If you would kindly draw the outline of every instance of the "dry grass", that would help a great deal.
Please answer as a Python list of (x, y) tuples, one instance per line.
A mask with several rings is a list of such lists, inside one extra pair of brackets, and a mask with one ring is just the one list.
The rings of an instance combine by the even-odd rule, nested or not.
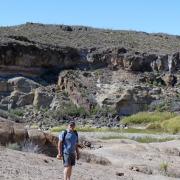
[(175, 113), (167, 112), (141, 112), (139, 113), (138, 113), (134, 115), (127, 117), (126, 117), (122, 120), (123, 124), (129, 124), (127, 125), (136, 124), (145, 124), (157, 122), (161, 122), (174, 117), (177, 115)]
[(150, 113), (146, 112), (142, 112), (125, 118), (121, 121), (124, 123), (127, 123), (128, 125), (139, 124), (143, 125), (147, 125), (146, 129), (149, 130), (155, 130), (161, 132), (166, 132), (175, 134), (179, 132), (180, 132), (180, 116), (174, 113), (168, 112), (156, 112)]
[(161, 128), (165, 130), (163, 131), (165, 131), (175, 134), (179, 132), (180, 132), (180, 116), (178, 116), (173, 118), (172, 118), (163, 122), (162, 124), (161, 122)]

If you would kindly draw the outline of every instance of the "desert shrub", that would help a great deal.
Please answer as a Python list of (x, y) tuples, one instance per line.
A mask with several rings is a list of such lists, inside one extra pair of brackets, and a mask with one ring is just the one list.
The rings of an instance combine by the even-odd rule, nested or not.
[(19, 116), (20, 117), (24, 115), (24, 111), (21, 109), (11, 109), (10, 111), (9, 109), (9, 114), (13, 116), (14, 115), (15, 116)]
[(175, 117), (176, 115), (175, 113), (167, 112), (142, 112), (138, 113), (134, 115), (127, 117), (123, 118), (122, 121), (123, 124), (144, 124), (156, 122), (160, 121), (159, 122)]
[(166, 176), (168, 168), (168, 163), (167, 162), (163, 162), (160, 164), (160, 168), (161, 172), (163, 172)]
[(9, 149), (16, 150), (20, 151), (21, 150), (21, 146), (17, 143), (10, 143), (5, 146)]
[(101, 112), (101, 107), (97, 105), (95, 106), (90, 110), (90, 114), (92, 115), (96, 115), (97, 113)]
[(180, 132), (180, 116), (176, 116), (176, 117), (171, 118), (161, 122), (157, 122), (149, 124), (146, 128), (146, 129), (153, 130), (151, 129), (155, 130), (159, 130), (165, 132), (167, 132), (175, 134), (179, 132)]
[(13, 110), (9, 110), (8, 113), (8, 117), (7, 118), (11, 120), (16, 122), (20, 122), (23, 115), (23, 111), (15, 109), (11, 109)]
[(60, 132), (66, 129), (68, 127), (64, 126), (56, 126), (51, 128), (51, 132)]
[(179, 132), (180, 132), (180, 116), (176, 116), (176, 117), (169, 119), (161, 123), (161, 127), (164, 129), (162, 130), (175, 134)]
[(107, 116), (108, 114), (112, 114), (113, 115), (118, 113), (116, 112), (115, 108), (110, 107), (106, 106), (101, 107), (98, 105), (95, 106), (95, 107), (90, 110), (90, 115), (94, 115), (98, 114), (102, 116)]

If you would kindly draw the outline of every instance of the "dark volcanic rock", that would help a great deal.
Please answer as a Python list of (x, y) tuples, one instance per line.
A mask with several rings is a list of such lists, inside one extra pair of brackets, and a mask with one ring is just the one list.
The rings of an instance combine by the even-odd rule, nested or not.
[(90, 49), (81, 49), (77, 48), (47, 45), (35, 42), (32, 42), (25, 37), (17, 36), (13, 36), (14, 41), (7, 40), (7, 42), (0, 42), (0, 75), (8, 76), (9, 75), (21, 75), (25, 76), (36, 77), (44, 74), (53, 73), (57, 73), (63, 69), (73, 69), (77, 68), (84, 69), (96, 69), (102, 67), (112, 66), (122, 68), (131, 71), (147, 72), (155, 70), (156, 71), (175, 71), (179, 70), (180, 65), (179, 60), (179, 53), (174, 53), (168, 60), (167, 55), (163, 56), (164, 55), (159, 56), (155, 54), (145, 53), (137, 53), (133, 51), (128, 50), (123, 47), (115, 48), (109, 48), (101, 50), (95, 49), (95, 51), (91, 51)]

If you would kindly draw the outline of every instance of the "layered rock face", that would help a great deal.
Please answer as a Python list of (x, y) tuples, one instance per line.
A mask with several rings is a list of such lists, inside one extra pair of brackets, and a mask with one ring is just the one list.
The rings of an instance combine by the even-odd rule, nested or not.
[(79, 63), (80, 57), (78, 52), (76, 49), (68, 47), (62, 48), (64, 47), (54, 47), (46, 46), (41, 44), (33, 43), (26, 42), (26, 43), (13, 42), (9, 42), (7, 43), (1, 43), (0, 46), (0, 68), (1, 76), (4, 75), (4, 76), (11, 75), (21, 75), (33, 77), (37, 77), (50, 70), (54, 70), (66, 68), (71, 68)]
[[(160, 72), (164, 71), (172, 73), (179, 70), (180, 66), (180, 61), (179, 52), (175, 53), (165, 54), (157, 54), (137, 52), (131, 49), (119, 48), (108, 48), (104, 50), (98, 49), (83, 49), (68, 47), (57, 46), (47, 45), (41, 44), (37, 42), (33, 42), (29, 40), (19, 41), (16, 39), (14, 41), (7, 39), (7, 42), (0, 42), (0, 64), (1, 76), (16, 75), (22, 75), (32, 77), (36, 77), (51, 71), (55, 72), (64, 69), (76, 68), (87, 69), (91, 69), (110, 66), (114, 69), (121, 68), (131, 71), (145, 72), (156, 71)], [(21, 38), (18, 36), (15, 38)]]
[(127, 51), (129, 50), (123, 48), (119, 48), (111, 51), (113, 52), (109, 53), (110, 62), (108, 61), (108, 57), (106, 60), (108, 65), (114, 69), (121, 68), (129, 71), (140, 72), (168, 72), (173, 73), (178, 71), (180, 67), (180, 61), (179, 52), (172, 54), (164, 54), (166, 55), (160, 54), (140, 53), (141, 52)]
[[(180, 55), (179, 37), (174, 36), (155, 34), (148, 34), (139, 32), (114, 31), (80, 27), (44, 25), (38, 24), (28, 23), (24, 25), (0, 29), (0, 109), (7, 110), (30, 107), (55, 111), (60, 111), (68, 104), (73, 104), (79, 107), (83, 107), (87, 112), (95, 111), (99, 108), (106, 108), (115, 109), (117, 114), (122, 115), (129, 115), (146, 109), (151, 103), (167, 99), (173, 101), (174, 96), (178, 102), (179, 85)], [(38, 114), (38, 117), (44, 117), (44, 114)], [(61, 121), (61, 117), (57, 117), (57, 122)]]

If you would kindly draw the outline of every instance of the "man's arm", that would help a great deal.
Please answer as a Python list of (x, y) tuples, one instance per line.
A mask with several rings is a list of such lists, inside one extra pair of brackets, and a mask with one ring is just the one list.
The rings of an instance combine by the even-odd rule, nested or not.
[(78, 145), (77, 143), (76, 148), (77, 160), (79, 160), (80, 156)]
[(62, 141), (59, 140), (58, 143), (58, 156), (61, 157), (62, 157), (63, 153), (62, 155)]
[(65, 136), (65, 131), (64, 131), (60, 134), (59, 135), (58, 147), (57, 147), (58, 149), (58, 153), (57, 158), (61, 159), (63, 155), (63, 143)]

